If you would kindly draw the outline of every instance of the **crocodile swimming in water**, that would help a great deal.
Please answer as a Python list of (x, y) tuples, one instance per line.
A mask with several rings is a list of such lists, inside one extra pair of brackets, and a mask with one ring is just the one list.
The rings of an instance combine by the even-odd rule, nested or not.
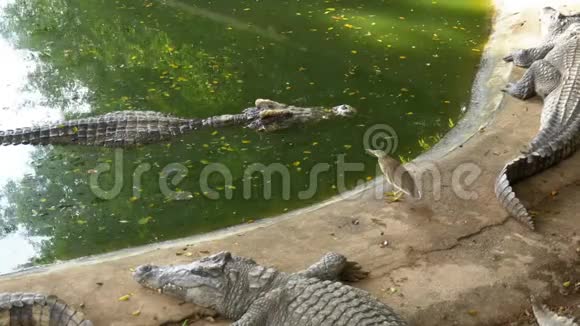
[(580, 143), (580, 15), (563, 15), (554, 9), (547, 7), (542, 12), (542, 29), (545, 34), (544, 40), (540, 46), (515, 52), (504, 59), (517, 65), (529, 68), (520, 80), (507, 86), (505, 91), (516, 98), (526, 99), (538, 94), (544, 99), (539, 131), (523, 154), (510, 162), (503, 168), (496, 182), (495, 189), (496, 195), (502, 205), (513, 217), (534, 229), (534, 222), (530, 213), (517, 197), (513, 189), (513, 184), (523, 179), (538, 173), (560, 162), (574, 153)]
[(298, 107), (264, 99), (257, 99), (254, 107), (247, 108), (241, 114), (223, 115), (201, 119), (186, 119), (152, 111), (118, 111), (95, 117), (46, 124), (41, 126), (21, 128), (13, 130), (0, 131), (0, 144), (5, 145), (31, 144), (35, 145), (54, 144), (65, 145), (70, 144), (114, 147), (153, 143), (168, 140), (174, 137), (204, 128), (218, 128), (230, 126), (242, 126), (259, 131), (270, 132), (288, 128), (295, 125), (303, 125), (317, 122), (335, 117), (350, 117), (356, 114), (356, 110), (348, 105), (341, 105), (330, 108), (317, 107), (309, 108)]
[(400, 326), (407, 325), (391, 308), (374, 298), (367, 292), (338, 282), (339, 280), (350, 281), (357, 281), (369, 275), (357, 264), (349, 261), (343, 256), (335, 253), (328, 253), (320, 261), (303, 271), (291, 274), (260, 266), (251, 259), (233, 256), (228, 252), (222, 252), (185, 265), (171, 266), (141, 265), (134, 271), (134, 279), (143, 286), (216, 311), (224, 317), (236, 321), (231, 326), (271, 326), (278, 325), (311, 326), (333, 325), (337, 326), (366, 325)]
[(25, 325), (48, 326), (93, 326), (92, 322), (85, 319), (84, 314), (68, 305), (54, 296), (47, 296), (42, 294), (26, 293), (0, 293), (0, 326), (18, 326)]

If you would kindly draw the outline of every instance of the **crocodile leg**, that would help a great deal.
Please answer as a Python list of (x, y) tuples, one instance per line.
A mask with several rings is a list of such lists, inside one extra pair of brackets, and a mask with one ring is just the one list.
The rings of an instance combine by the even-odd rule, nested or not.
[(233, 326), (268, 326), (270, 319), (283, 316), (278, 316), (274, 317), (273, 313), (276, 309), (282, 295), (282, 290), (278, 288), (271, 291), (262, 297), (253, 302), (250, 307), (242, 317), (236, 322), (230, 325)]
[(533, 63), (520, 80), (515, 83), (509, 83), (504, 90), (506, 92), (512, 96), (524, 100), (532, 97), (537, 94), (543, 97), (547, 96), (551, 91), (555, 89), (560, 82), (561, 75), (557, 68), (545, 60), (538, 60)]
[(523, 49), (518, 50), (509, 55), (504, 57), (504, 61), (509, 62), (513, 62), (516, 66), (523, 67), (528, 67), (532, 65), (535, 61), (543, 59), (554, 47), (554, 43), (548, 43), (541, 46), (533, 48)]
[(349, 261), (342, 255), (335, 253), (327, 253), (317, 262), (304, 271), (300, 272), (300, 274), (306, 277), (314, 277), (322, 280), (341, 281), (355, 282), (363, 279), (368, 276), (368, 272), (364, 271), (358, 263)]

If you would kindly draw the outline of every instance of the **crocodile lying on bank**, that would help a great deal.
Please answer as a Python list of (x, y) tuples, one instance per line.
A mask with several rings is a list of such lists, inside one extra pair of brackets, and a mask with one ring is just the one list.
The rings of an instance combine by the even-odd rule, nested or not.
[(19, 326), (23, 325), (50, 326), (93, 326), (92, 322), (85, 319), (83, 314), (65, 303), (54, 296), (46, 296), (41, 294), (25, 293), (0, 293), (0, 326)]
[(222, 252), (185, 265), (173, 266), (163, 266), (141, 265), (134, 271), (134, 279), (143, 286), (213, 310), (226, 318), (237, 321), (232, 326), (270, 326), (279, 325), (312, 326), (330, 325), (357, 326), (373, 325), (396, 326), (407, 325), (391, 308), (380, 302), (365, 291), (337, 282), (338, 280), (356, 281), (369, 275), (357, 264), (349, 261), (343, 256), (335, 253), (328, 253), (321, 260), (304, 271), (291, 274), (279, 272), (272, 268), (262, 267), (251, 259), (233, 256), (228, 252)]
[(102, 146), (122, 146), (153, 143), (170, 139), (176, 136), (204, 128), (219, 128), (229, 126), (242, 126), (259, 131), (271, 132), (293, 126), (314, 123), (334, 117), (350, 117), (356, 114), (356, 110), (348, 105), (340, 105), (329, 109), (320, 107), (306, 108), (288, 105), (265, 99), (257, 99), (254, 107), (247, 108), (241, 114), (215, 116), (203, 119), (188, 119), (180, 118), (153, 111), (118, 111), (95, 117), (52, 123), (41, 126), (22, 128), (12, 130), (0, 131), (0, 141), (1, 145), (38, 144), (72, 144)]
[(529, 212), (516, 196), (512, 187), (515, 182), (540, 172), (558, 163), (573, 154), (577, 149), (580, 142), (580, 35), (580, 15), (564, 16), (552, 8), (544, 8), (542, 15), (542, 30), (546, 33), (543, 43), (535, 48), (516, 51), (505, 59), (521, 66), (529, 66), (529, 68), (520, 80), (507, 86), (505, 91), (515, 97), (522, 99), (526, 99), (536, 95), (543, 97), (544, 101), (539, 132), (534, 138), (525, 153), (508, 163), (501, 172), (496, 182), (495, 192), (502, 206), (514, 217), (534, 230), (534, 223)]

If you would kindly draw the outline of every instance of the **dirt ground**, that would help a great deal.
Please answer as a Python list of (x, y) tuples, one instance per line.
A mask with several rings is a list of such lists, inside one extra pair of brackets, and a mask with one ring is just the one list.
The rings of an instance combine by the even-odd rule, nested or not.
[[(183, 320), (195, 314), (207, 315), (195, 307), (142, 288), (131, 279), (131, 269), (142, 263), (178, 264), (224, 249), (285, 271), (296, 271), (306, 267), (327, 251), (337, 251), (358, 262), (371, 272), (369, 279), (356, 284), (391, 306), (414, 325), (531, 325), (529, 297), (533, 294), (554, 308), (580, 318), (580, 163), (580, 153), (555, 167), (518, 185), (517, 193), (537, 214), (537, 231), (533, 232), (509, 217), (499, 205), (493, 191), (494, 180), (505, 163), (514, 158), (537, 131), (542, 103), (536, 99), (524, 102), (503, 96), (499, 90), (508, 80), (518, 78), (522, 71), (500, 61), (510, 48), (532, 46), (539, 38), (538, 11), (547, 1), (499, 1), (495, 28), (486, 52), (488, 72), (477, 86), (489, 94), (480, 110), (489, 113), (487, 117), (467, 126), (459, 126), (445, 146), (417, 160), (418, 169), (436, 166), (441, 175), (440, 198), (436, 198), (431, 182), (426, 182), (425, 198), (419, 202), (406, 201), (390, 203), (376, 195), (377, 182), (351, 193), (349, 198), (338, 198), (306, 210), (226, 231), (53, 266), (35, 271), (0, 277), (0, 291), (29, 291), (55, 294), (73, 305), (80, 306), (96, 325), (154, 325)], [(467, 177), (457, 178), (458, 167), (478, 167), (481, 173), (471, 185)], [(195, 325), (228, 324), (208, 318), (198, 321)], [(120, 302), (117, 298), (131, 293), (131, 300)], [(554, 7), (574, 1), (550, 1)], [(457, 192), (455, 184), (462, 184), (463, 192)], [(472, 198), (463, 200), (466, 191)]]

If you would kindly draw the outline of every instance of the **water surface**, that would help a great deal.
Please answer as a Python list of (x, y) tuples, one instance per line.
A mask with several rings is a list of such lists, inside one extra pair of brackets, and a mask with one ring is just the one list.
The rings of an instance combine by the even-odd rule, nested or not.
[[(374, 177), (376, 161), (363, 152), (363, 134), (374, 124), (387, 124), (396, 129), (399, 141), (395, 154), (407, 160), (427, 149), (453, 126), (464, 110), (489, 27), (489, 9), (487, 1), (442, 0), (338, 1), (310, 0), (219, 1), (7, 0), (2, 2), (1, 30), (0, 127), (6, 129), (42, 122), (121, 110), (155, 110), (189, 118), (239, 112), (261, 97), (302, 106), (329, 106), (346, 103), (360, 110), (355, 119), (329, 121), (305, 128), (295, 128), (271, 134), (259, 134), (240, 128), (201, 131), (168, 143), (125, 149), (119, 157), (113, 149), (102, 148), (17, 146), (0, 148), (0, 184), (0, 273), (28, 265), (69, 259), (204, 232), (257, 219), (316, 203)], [(95, 174), (98, 166), (116, 164), (123, 173), (122, 187), (114, 199), (99, 198), (89, 186), (90, 177)], [(253, 163), (279, 164), (290, 172), (290, 182), (277, 176), (265, 185), (261, 177), (252, 176), (249, 200), (243, 196), (245, 169)], [(219, 199), (212, 199), (199, 182), (203, 169), (215, 163), (225, 164), (231, 174), (231, 183), (216, 173), (207, 178), (209, 187), (217, 192)], [(161, 193), (159, 178), (178, 166), (184, 179), (168, 188), (183, 195), (177, 201)], [(298, 195), (312, 184), (310, 170), (319, 163), (328, 163), (328, 170), (314, 178), (317, 186), (312, 195), (299, 200)], [(341, 173), (336, 166), (339, 161), (362, 163), (362, 171)], [(112, 188), (115, 176), (106, 173), (99, 179), (101, 188)], [(133, 172), (147, 166), (140, 183), (133, 182)], [(271, 199), (265, 200), (263, 191), (272, 185)]]

